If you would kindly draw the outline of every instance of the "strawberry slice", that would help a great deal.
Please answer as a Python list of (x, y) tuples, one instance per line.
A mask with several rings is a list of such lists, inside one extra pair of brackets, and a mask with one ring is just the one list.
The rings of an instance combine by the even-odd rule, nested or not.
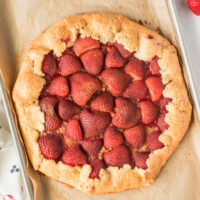
[(104, 158), (105, 163), (109, 166), (123, 167), (124, 164), (129, 164), (130, 166), (131, 162), (131, 157), (129, 149), (126, 146), (122, 145), (120, 146), (115, 148), (115, 149), (105, 152), (103, 156)]
[(86, 139), (81, 142), (82, 147), (87, 153), (91, 158), (96, 158), (99, 152), (103, 145), (103, 143), (102, 139), (98, 139), (94, 138), (95, 139)]
[(76, 55), (77, 56), (79, 56), (85, 52), (92, 49), (100, 48), (100, 44), (99, 41), (88, 37), (86, 38), (79, 38), (75, 41), (74, 46), (73, 48)]
[(94, 93), (102, 87), (101, 83), (99, 79), (89, 74), (83, 72), (79, 72), (74, 74), (70, 77), (71, 90), (71, 94), (73, 99), (75, 103), (81, 106), (85, 106), (88, 102)]
[(117, 49), (113, 46), (107, 54), (105, 60), (105, 64), (107, 68), (122, 67), (124, 66), (125, 62), (125, 60), (121, 55)]
[(146, 170), (148, 167), (146, 162), (149, 157), (149, 152), (137, 152), (133, 154), (133, 159), (136, 167)]
[(66, 149), (62, 156), (62, 161), (63, 163), (71, 166), (87, 164), (87, 157), (83, 152), (78, 145), (74, 145), (70, 146), (67, 150)]
[(91, 104), (91, 108), (94, 110), (105, 112), (108, 112), (113, 111), (114, 107), (114, 99), (110, 92), (107, 91), (99, 93), (92, 101)]
[(46, 131), (50, 131), (58, 129), (62, 124), (62, 122), (60, 118), (58, 117), (56, 113), (52, 114), (50, 114), (46, 113), (45, 116), (45, 129)]
[(130, 51), (129, 53), (129, 51), (125, 49), (123, 45), (117, 42), (113, 43), (115, 44), (115, 46), (123, 57), (126, 58), (130, 57), (131, 53)]
[(111, 117), (109, 113), (92, 113), (86, 109), (83, 109), (80, 115), (81, 124), (85, 135), (85, 138), (87, 138), (101, 135), (109, 125), (111, 122)]
[(75, 120), (70, 120), (72, 121), (68, 122), (65, 128), (65, 135), (69, 138), (73, 140), (78, 141), (83, 139), (83, 137), (80, 125), (78, 121), (79, 120), (73, 119)]
[(120, 69), (106, 69), (108, 70), (104, 70), (101, 74), (101, 77), (106, 84), (108, 85), (109, 89), (113, 96), (120, 96), (129, 84), (131, 82), (131, 78), (128, 74), (124, 73), (124, 71)]
[(66, 100), (61, 100), (58, 105), (58, 113), (61, 118), (65, 121), (66, 121), (70, 119), (76, 115), (80, 112), (80, 107), (71, 102), (72, 101)]
[(64, 148), (61, 136), (57, 134), (47, 134), (41, 137), (40, 137), (38, 141), (39, 147), (42, 153), (45, 158), (50, 159), (57, 160), (62, 155)]
[(200, 16), (200, 0), (187, 0), (187, 3), (190, 9), (195, 15)]
[(161, 98), (162, 94), (163, 91), (165, 87), (162, 82), (162, 79), (159, 77), (152, 76), (148, 78), (147, 78), (145, 82), (149, 90), (151, 97), (153, 101), (157, 101)]
[(86, 71), (91, 74), (94, 75), (98, 75), (101, 71), (104, 65), (104, 56), (101, 50), (97, 49), (92, 49), (94, 50), (91, 50), (85, 53), (81, 56), (81, 60)]
[(48, 74), (46, 75), (52, 76), (56, 73), (57, 67), (56, 60), (53, 56), (52, 54), (49, 54), (45, 55), (45, 56), (43, 60), (41, 69), (43, 73)]
[(124, 139), (120, 131), (119, 131), (114, 127), (108, 127), (105, 132), (104, 135), (104, 145), (106, 148), (110, 148), (115, 147), (121, 145), (124, 141)]
[(144, 142), (145, 140), (145, 130), (144, 126), (140, 125), (138, 125), (132, 128), (128, 129), (127, 128), (124, 132), (124, 135), (128, 143), (131, 144), (132, 147), (136, 148), (140, 148)]
[(159, 77), (160, 73), (160, 67), (158, 63), (158, 59), (160, 59), (158, 57), (154, 57), (150, 62), (149, 68), (152, 75), (158, 75)]
[(101, 160), (95, 159), (96, 160), (92, 160), (90, 163), (90, 164), (92, 168), (92, 170), (90, 174), (90, 178), (94, 178), (92, 179), (96, 178), (99, 178), (99, 176), (101, 169), (105, 169), (106, 167), (105, 163)]
[(67, 80), (66, 78), (61, 76), (58, 76), (54, 78), (48, 87), (46, 91), (48, 93), (51, 95), (57, 95), (55, 96), (63, 97), (67, 96), (68, 92), (69, 94), (69, 89)]
[(151, 133), (151, 134), (147, 136), (147, 144), (149, 148), (151, 151), (156, 151), (154, 150), (160, 149), (164, 147), (164, 144), (161, 142), (159, 140), (160, 133), (158, 132), (155, 132)]
[(156, 105), (149, 101), (143, 101), (139, 103), (141, 110), (142, 116), (142, 120), (144, 124), (148, 124), (154, 121), (158, 114), (158, 107)]
[(60, 65), (61, 75), (66, 76), (68, 76), (78, 71), (82, 68), (82, 65), (78, 58), (75, 57), (75, 56), (68, 54), (64, 54), (61, 58)]
[(169, 125), (166, 123), (165, 118), (165, 114), (161, 114), (159, 118), (158, 119), (158, 125), (161, 131), (163, 132), (169, 128)]
[(132, 57), (130, 61), (126, 64), (125, 69), (124, 69), (126, 73), (127, 73), (132, 77), (137, 80), (142, 80), (144, 77), (145, 73), (144, 62), (134, 57)]
[(130, 98), (141, 99), (145, 98), (148, 92), (148, 89), (144, 81), (142, 80), (136, 80), (132, 82), (124, 92), (124, 97)]
[(112, 120), (113, 125), (114, 125), (119, 128), (129, 128), (133, 126), (139, 122), (141, 115), (138, 108), (137, 108), (136, 104), (121, 97), (119, 97), (115, 100), (116, 106), (116, 112)]

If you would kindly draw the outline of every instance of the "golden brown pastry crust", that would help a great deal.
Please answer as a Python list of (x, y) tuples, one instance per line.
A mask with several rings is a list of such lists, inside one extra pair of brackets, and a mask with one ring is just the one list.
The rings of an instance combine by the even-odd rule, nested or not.
[[(177, 55), (176, 50), (166, 39), (153, 31), (130, 20), (119, 14), (107, 13), (92, 13), (88, 14), (81, 14), (69, 17), (61, 20), (41, 34), (32, 44), (25, 57), (17, 80), (13, 90), (13, 97), (23, 137), (30, 160), (35, 170), (37, 170), (63, 183), (68, 184), (86, 193), (99, 193), (118, 192), (151, 184), (160, 171), (160, 170), (177, 146), (184, 135), (189, 125), (192, 109), (182, 75)], [(57, 56), (61, 56), (63, 51), (68, 47), (72, 46), (79, 33), (83, 37), (91, 37), (99, 40), (103, 43), (116, 41), (124, 45), (124, 47), (130, 51), (136, 51), (135, 56), (140, 59), (146, 61), (150, 61), (153, 57), (158, 56), (161, 70), (162, 80), (166, 87), (163, 93), (164, 97), (172, 98), (174, 100), (167, 105), (166, 122), (170, 125), (168, 130), (164, 131), (159, 138), (165, 145), (165, 147), (152, 152), (147, 162), (148, 166), (147, 170), (140, 169), (136, 167), (133, 169), (128, 165), (124, 165), (124, 168), (110, 167), (101, 170), (100, 175), (100, 179), (93, 179), (89, 178), (91, 167), (87, 164), (82, 167), (78, 166), (73, 167), (63, 164), (60, 160), (57, 164), (54, 160), (49, 160), (43, 157), (41, 153), (37, 142), (40, 132), (44, 130), (44, 115), (39, 108), (38, 98), (45, 82), (44, 75), (41, 70), (41, 66), (44, 55), (52, 50)], [(69, 38), (70, 42), (67, 44), (61, 40)], [(153, 39), (148, 39), (149, 34), (153, 36)]]

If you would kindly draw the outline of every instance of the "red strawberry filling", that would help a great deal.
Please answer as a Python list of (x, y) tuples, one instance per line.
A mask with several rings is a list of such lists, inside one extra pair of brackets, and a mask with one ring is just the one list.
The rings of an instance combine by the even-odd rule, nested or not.
[(88, 37), (86, 38), (79, 38), (75, 41), (74, 46), (67, 49), (59, 59), (51, 52), (45, 56), (42, 65), (42, 71), (45, 75), (46, 83), (39, 98), (41, 110), (45, 115), (45, 130), (41, 135), (38, 141), (41, 152), (45, 158), (57, 161), (61, 161), (65, 164), (72, 166), (90, 164), (92, 170), (90, 174), (90, 178), (99, 178), (100, 171), (110, 166), (121, 167), (125, 164), (129, 164), (132, 168), (136, 167), (144, 170), (148, 169), (147, 161), (151, 152), (164, 147), (164, 145), (159, 139), (160, 135), (169, 128), (165, 118), (167, 111), (166, 106), (173, 100), (162, 96), (165, 86), (162, 82), (158, 57), (153, 58), (151, 62), (145, 62), (134, 57), (134, 53), (125, 49), (123, 45), (117, 42), (113, 43), (102, 44), (97, 40)]

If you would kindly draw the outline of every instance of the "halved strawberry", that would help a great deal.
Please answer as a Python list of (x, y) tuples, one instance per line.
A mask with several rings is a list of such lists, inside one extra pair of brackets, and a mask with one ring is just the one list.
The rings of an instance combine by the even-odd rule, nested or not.
[(111, 117), (109, 113), (92, 113), (86, 109), (82, 110), (82, 111), (80, 115), (80, 118), (82, 126), (85, 136), (85, 138), (94, 137), (94, 136), (98, 136), (104, 132), (107, 127), (108, 127), (111, 122)]
[(124, 97), (130, 98), (141, 99), (145, 98), (148, 92), (148, 89), (144, 81), (142, 80), (136, 80), (132, 82), (124, 92)]
[(61, 58), (60, 65), (61, 75), (66, 76), (68, 76), (78, 71), (82, 68), (82, 65), (78, 58), (75, 57), (75, 56), (68, 54), (64, 54)]
[(151, 133), (151, 134), (147, 136), (147, 144), (149, 148), (151, 151), (156, 151), (154, 150), (160, 149), (164, 147), (164, 144), (161, 142), (159, 140), (160, 133), (158, 132), (155, 132)]
[(130, 143), (132, 147), (136, 148), (140, 148), (141, 147), (145, 140), (145, 135), (146, 135), (145, 131), (145, 127), (141, 125), (138, 125), (132, 128), (128, 129), (127, 128), (124, 132), (124, 135), (128, 143)]
[(161, 114), (158, 119), (158, 125), (161, 131), (163, 132), (169, 128), (169, 125), (166, 123), (165, 118), (165, 114)]
[(156, 105), (149, 101), (143, 101), (139, 103), (141, 110), (142, 116), (142, 120), (144, 124), (148, 124), (154, 121), (158, 114), (158, 107)]
[(79, 72), (74, 74), (70, 77), (71, 90), (71, 94), (74, 101), (76, 103), (81, 106), (85, 106), (88, 102), (92, 96), (97, 90), (101, 89), (101, 83), (99, 79), (89, 74), (83, 72)]
[(90, 174), (90, 178), (99, 178), (99, 174), (101, 169), (105, 169), (106, 167), (105, 163), (101, 160), (95, 159), (94, 161), (93, 159), (90, 163), (90, 164), (92, 168), (92, 170)]
[(76, 55), (79, 56), (85, 52), (92, 49), (100, 48), (100, 44), (99, 41), (88, 37), (86, 38), (79, 38), (75, 41), (74, 46), (73, 48)]
[(120, 128), (129, 128), (133, 126), (139, 122), (141, 115), (138, 108), (137, 107), (134, 103), (121, 97), (119, 97), (115, 100), (116, 106), (116, 112), (112, 120), (113, 125)]
[(62, 154), (64, 149), (62, 139), (60, 135), (56, 134), (47, 134), (41, 137), (40, 137), (38, 141), (39, 147), (42, 153), (45, 158), (50, 159), (57, 160)]
[(158, 63), (158, 59), (160, 59), (158, 57), (154, 57), (150, 62), (149, 68), (152, 75), (160, 75), (160, 67)]
[(94, 110), (96, 110), (104, 112), (108, 112), (113, 111), (114, 107), (114, 99), (110, 92), (107, 91), (99, 93), (92, 101), (91, 104), (91, 108)]
[(65, 129), (65, 135), (69, 138), (73, 140), (74, 140), (78, 141), (83, 139), (83, 137), (80, 125), (78, 121), (79, 120), (74, 119), (74, 120), (69, 121), (66, 126)]
[(62, 124), (62, 122), (60, 118), (58, 117), (56, 113), (52, 114), (45, 113), (45, 129), (46, 131), (50, 131), (58, 129)]
[(52, 54), (49, 54), (45, 55), (43, 60), (41, 69), (43, 73), (44, 73), (50, 76), (53, 76), (56, 72), (57, 67), (56, 60)]
[(54, 114), (55, 112), (55, 107), (58, 101), (59, 100), (55, 97), (43, 97), (43, 99), (42, 97), (40, 101), (40, 105), (42, 112), (44, 112), (50, 114)]
[(86, 139), (81, 142), (82, 147), (87, 153), (91, 158), (96, 158), (99, 152), (103, 145), (103, 143), (102, 139), (98, 139), (94, 138), (95, 139)]
[(131, 55), (131, 51), (130, 53), (129, 51), (125, 49), (123, 45), (117, 42), (114, 43), (116, 47), (120, 53), (124, 58), (127, 58)]
[(62, 156), (62, 161), (63, 163), (71, 166), (87, 164), (87, 157), (80, 148), (80, 147), (76, 145), (72, 145), (74, 146), (70, 146), (67, 150), (66, 149)]
[(133, 155), (133, 159), (136, 167), (141, 168), (145, 170), (148, 168), (147, 164), (146, 162), (149, 157), (149, 152), (135, 152)]
[(126, 73), (127, 73), (132, 77), (137, 80), (142, 80), (144, 77), (145, 73), (144, 62), (134, 57), (132, 58), (131, 58), (129, 62), (126, 64), (125, 69), (124, 69)]
[(117, 49), (113, 46), (107, 54), (105, 60), (105, 64), (107, 68), (122, 67), (124, 66), (125, 62), (125, 60), (121, 55)]
[(60, 97), (64, 97), (67, 96), (68, 92), (69, 94), (69, 89), (67, 80), (66, 78), (61, 76), (58, 76), (54, 78), (48, 87), (46, 91), (48, 93), (51, 95), (56, 95)]
[(86, 71), (91, 74), (94, 75), (98, 75), (101, 71), (104, 65), (104, 56), (101, 50), (99, 49), (95, 49), (88, 51), (82, 55), (81, 56), (81, 60)]
[(147, 78), (145, 82), (149, 90), (151, 97), (153, 101), (158, 101), (162, 95), (162, 93), (165, 87), (162, 82), (162, 79), (159, 77), (152, 76), (148, 78)]
[(79, 109), (81, 108), (70, 101), (68, 100), (61, 100), (58, 105), (58, 113), (61, 118), (66, 121), (70, 119), (79, 113), (81, 109)]
[(124, 141), (123, 135), (122, 135), (120, 131), (119, 131), (114, 127), (108, 127), (105, 132), (104, 135), (104, 145), (106, 148), (110, 148), (121, 145)]
[(123, 167), (124, 164), (129, 164), (130, 166), (131, 162), (131, 157), (129, 149), (126, 146), (122, 145), (120, 146), (115, 148), (115, 149), (105, 152), (103, 155), (105, 163), (109, 166)]
[(101, 74), (101, 76), (103, 80), (108, 85), (109, 89), (113, 96), (120, 96), (122, 93), (124, 91), (131, 81), (131, 77), (127, 74), (121, 69), (106, 69), (108, 70), (104, 70)]
[(158, 103), (159, 109), (160, 107), (160, 112), (164, 114), (167, 113), (166, 106), (167, 105), (173, 100), (170, 98), (161, 97), (161, 98)]

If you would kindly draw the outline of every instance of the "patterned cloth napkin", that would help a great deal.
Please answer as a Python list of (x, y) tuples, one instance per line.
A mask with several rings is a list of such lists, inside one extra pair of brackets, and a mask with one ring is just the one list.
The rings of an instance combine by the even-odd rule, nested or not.
[(0, 200), (26, 200), (26, 194), (20, 169), (20, 164), (17, 156), (16, 151), (12, 138), (8, 125), (4, 108), (3, 103), (1, 97), (1, 93), (0, 95)]

